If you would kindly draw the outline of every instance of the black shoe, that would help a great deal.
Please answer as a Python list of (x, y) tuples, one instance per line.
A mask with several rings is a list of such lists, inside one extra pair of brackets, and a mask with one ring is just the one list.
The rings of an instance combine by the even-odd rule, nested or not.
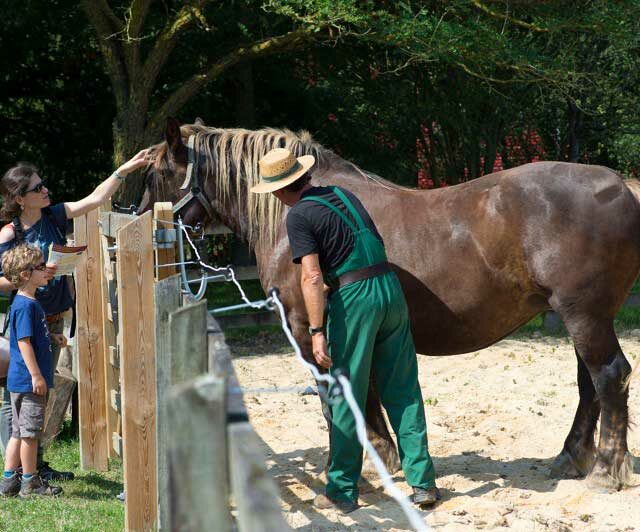
[(58, 471), (50, 467), (48, 462), (42, 462), (42, 463), (39, 469), (39, 474), (42, 480), (49, 481), (68, 481), (72, 480), (76, 477), (73, 472), (66, 472)]
[(314, 498), (313, 503), (314, 507), (321, 510), (332, 509), (336, 509), (343, 514), (351, 513), (359, 508), (357, 501), (346, 501), (334, 500), (323, 494), (319, 494)]
[(424, 489), (425, 488), (414, 487), (413, 490), (412, 502), (417, 505), (422, 506), (431, 506), (441, 499), (441, 495), (438, 488), (434, 486), (435, 487)]
[(17, 496), (20, 490), (21, 478), (19, 474), (16, 471), (12, 476), (7, 478), (3, 477), (0, 486), (0, 496), (5, 497), (12, 497)]
[(45, 496), (54, 497), (59, 495), (63, 492), (62, 488), (54, 486), (50, 486), (47, 481), (42, 479), (39, 475), (35, 474), (29, 479), (22, 478), (21, 487), (18, 495), (23, 498), (34, 496)]

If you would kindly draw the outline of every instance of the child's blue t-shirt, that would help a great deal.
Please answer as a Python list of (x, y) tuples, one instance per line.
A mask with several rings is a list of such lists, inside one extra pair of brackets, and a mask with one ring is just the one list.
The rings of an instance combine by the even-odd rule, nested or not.
[(18, 340), (30, 337), (39, 368), (49, 388), (53, 388), (53, 355), (51, 350), (49, 333), (43, 309), (39, 302), (28, 297), (17, 294), (11, 306), (10, 313), (10, 360), (7, 378), (7, 389), (11, 392), (33, 392), (31, 375), (24, 361), (19, 349)]
[[(53, 242), (64, 245), (66, 241), (65, 232), (67, 221), (64, 203), (60, 203), (50, 207), (46, 214), (44, 211), (39, 221), (24, 231), (24, 242), (37, 245), (42, 251), (46, 262), (48, 258), (49, 245)], [(73, 302), (66, 276), (55, 276), (46, 286), (38, 288), (36, 292), (36, 297), (47, 315), (55, 314), (65, 311), (73, 306)], [(16, 238), (0, 245), (0, 261), (4, 253), (18, 244)]]

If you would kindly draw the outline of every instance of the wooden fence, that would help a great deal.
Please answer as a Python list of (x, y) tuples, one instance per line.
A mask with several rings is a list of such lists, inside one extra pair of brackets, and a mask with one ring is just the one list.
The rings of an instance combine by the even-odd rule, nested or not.
[[(169, 264), (176, 263), (171, 204), (162, 203), (140, 217), (113, 213), (104, 208), (76, 220), (75, 241), (89, 247), (76, 272), (81, 468), (106, 471), (110, 458), (122, 457), (126, 498), (125, 529), (133, 531), (160, 530), (206, 530), (216, 523), (215, 530), (268, 531), (289, 529), (281, 515), (277, 488), (267, 471), (257, 436), (250, 425), (224, 337), (217, 323), (209, 316), (205, 302), (195, 302), (182, 296), (179, 277)], [(231, 517), (230, 499), (236, 502), (237, 524)]]

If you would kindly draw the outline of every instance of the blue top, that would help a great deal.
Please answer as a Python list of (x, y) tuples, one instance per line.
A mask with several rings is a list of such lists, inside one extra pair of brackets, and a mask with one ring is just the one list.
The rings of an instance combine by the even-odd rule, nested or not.
[(10, 392), (33, 392), (31, 376), (19, 350), (18, 339), (30, 338), (40, 370), (49, 388), (53, 388), (53, 355), (51, 350), (49, 333), (44, 312), (39, 301), (17, 294), (11, 306), (10, 317), (10, 360), (7, 378), (7, 387)]
[[(48, 250), (50, 243), (65, 244), (67, 240), (65, 236), (67, 219), (63, 202), (50, 207), (48, 214), (43, 212), (40, 220), (31, 227), (24, 231), (24, 242), (38, 245), (43, 253), (45, 262), (48, 258)], [(46, 314), (50, 315), (65, 311), (73, 306), (73, 302), (66, 276), (55, 276), (46, 286), (38, 288), (36, 295)], [(0, 245), (0, 262), (4, 253), (19, 243), (14, 239)]]

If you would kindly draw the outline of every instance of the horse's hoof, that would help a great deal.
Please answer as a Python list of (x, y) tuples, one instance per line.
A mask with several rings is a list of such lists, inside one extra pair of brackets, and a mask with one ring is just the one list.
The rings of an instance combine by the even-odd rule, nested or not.
[(619, 467), (608, 467), (605, 463), (598, 460), (587, 478), (588, 486), (593, 489), (608, 491), (618, 491), (628, 486), (632, 486), (633, 463), (634, 459), (632, 455), (627, 452), (624, 457)]
[(550, 468), (549, 477), (561, 479), (572, 479), (584, 477), (588, 471), (579, 465), (566, 450), (563, 450), (555, 459)]

